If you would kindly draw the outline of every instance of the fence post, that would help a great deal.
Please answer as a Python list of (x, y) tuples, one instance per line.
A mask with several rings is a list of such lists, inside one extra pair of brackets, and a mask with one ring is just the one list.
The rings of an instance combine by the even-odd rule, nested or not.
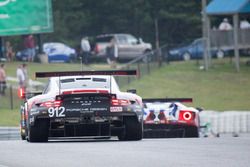
[(145, 62), (147, 63), (147, 74), (150, 74), (150, 62), (149, 61)]
[(141, 63), (137, 62), (137, 78), (140, 79), (141, 72), (140, 68), (140, 64)]
[[(129, 85), (130, 83), (130, 77), (128, 75), (128, 81), (127, 79)], [(127, 67), (128, 71), (130, 68), (128, 65)]]
[(11, 84), (10, 86), (10, 107), (12, 111), (13, 109), (13, 89)]
[(162, 53), (160, 47), (157, 51), (158, 59), (159, 62), (158, 63), (159, 69), (162, 65)]

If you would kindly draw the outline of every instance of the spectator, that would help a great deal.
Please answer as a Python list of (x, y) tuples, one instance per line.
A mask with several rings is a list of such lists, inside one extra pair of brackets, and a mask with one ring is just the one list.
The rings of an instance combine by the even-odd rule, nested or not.
[(116, 60), (118, 56), (118, 49), (114, 38), (112, 38), (110, 42), (110, 44), (106, 49), (107, 56), (107, 60), (108, 64), (110, 64), (112, 68), (116, 68)]
[(227, 18), (224, 18), (223, 21), (219, 26), (219, 30), (223, 30), (227, 31), (228, 30), (232, 30), (232, 26), (229, 22)]
[(241, 21), (240, 24), (240, 28), (243, 29), (249, 29), (250, 27), (250, 23), (245, 19)]
[(23, 65), (19, 65), (16, 72), (17, 77), (19, 85), (19, 88), (24, 88), (22, 89), (26, 90), (25, 80), (25, 76), (23, 70)]
[(5, 45), (5, 49), (6, 57), (8, 61), (13, 61), (13, 60), (15, 53), (13, 50), (13, 48), (10, 42), (8, 41), (6, 41)]
[(3, 64), (1, 64), (0, 67), (0, 95), (5, 95), (6, 83), (6, 73), (4, 67), (5, 69), (5, 65)]
[(89, 61), (89, 58), (91, 49), (90, 44), (88, 38), (89, 37), (84, 37), (83, 39), (82, 37), (81, 44), (81, 51), (82, 51), (81, 55), (82, 59), (82, 63), (85, 63), (83, 64), (88, 65)]
[(29, 35), (25, 37), (24, 40), (24, 45), (28, 55), (28, 60), (29, 62), (33, 62), (34, 60), (35, 54), (36, 56), (35, 47), (35, 40), (33, 36), (34, 35)]

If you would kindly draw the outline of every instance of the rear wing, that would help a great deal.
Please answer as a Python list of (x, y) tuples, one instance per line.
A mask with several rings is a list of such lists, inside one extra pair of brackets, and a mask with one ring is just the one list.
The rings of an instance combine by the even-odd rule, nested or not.
[(137, 71), (135, 70), (108, 70), (106, 71), (71, 71), (53, 72), (36, 72), (35, 75), (36, 78), (44, 78), (53, 77), (70, 76), (75, 76), (92, 75), (101, 75), (124, 76), (128, 76), (137, 75)]
[(143, 103), (148, 103), (161, 102), (159, 103), (174, 102), (188, 103), (192, 103), (193, 101), (193, 99), (191, 98), (145, 98), (144, 100), (143, 98)]

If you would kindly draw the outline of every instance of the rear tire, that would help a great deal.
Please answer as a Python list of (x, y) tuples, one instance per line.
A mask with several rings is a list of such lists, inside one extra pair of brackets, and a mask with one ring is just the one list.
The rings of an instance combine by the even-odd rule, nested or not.
[(187, 138), (195, 138), (199, 137), (199, 128), (197, 127), (186, 127), (185, 130), (185, 135), (183, 135)]
[[(26, 135), (21, 132), (21, 139), (24, 140), (26, 139)], [(22, 131), (22, 130), (21, 129), (21, 131)]]
[(45, 120), (38, 120), (36, 121), (34, 126), (30, 126), (28, 130), (28, 141), (31, 142), (47, 142), (48, 140), (48, 122)]
[(118, 139), (122, 141), (132, 141), (141, 140), (143, 136), (143, 127), (142, 123), (138, 121), (136, 117), (127, 117), (129, 118), (124, 118), (124, 121), (125, 129), (122, 133), (118, 135)]

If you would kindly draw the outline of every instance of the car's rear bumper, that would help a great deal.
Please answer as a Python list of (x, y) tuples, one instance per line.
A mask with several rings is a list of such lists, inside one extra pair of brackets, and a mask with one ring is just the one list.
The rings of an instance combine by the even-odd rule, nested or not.
[(90, 114), (83, 114), (79, 117), (65, 117), (61, 118), (49, 117), (48, 114), (42, 114), (32, 115), (30, 119), (29, 126), (36, 126), (36, 122), (42, 121), (46, 121), (48, 126), (49, 137), (90, 137), (92, 136), (99, 137), (116, 136), (124, 130), (124, 126), (123, 121), (125, 117), (132, 117), (137, 118), (139, 122), (142, 122), (142, 112), (128, 111), (124, 112), (111, 112), (95, 115), (94, 113)]
[(184, 124), (144, 124), (144, 138), (166, 138), (181, 137), (185, 137), (185, 133), (187, 128), (197, 128), (197, 126), (196, 125)]

